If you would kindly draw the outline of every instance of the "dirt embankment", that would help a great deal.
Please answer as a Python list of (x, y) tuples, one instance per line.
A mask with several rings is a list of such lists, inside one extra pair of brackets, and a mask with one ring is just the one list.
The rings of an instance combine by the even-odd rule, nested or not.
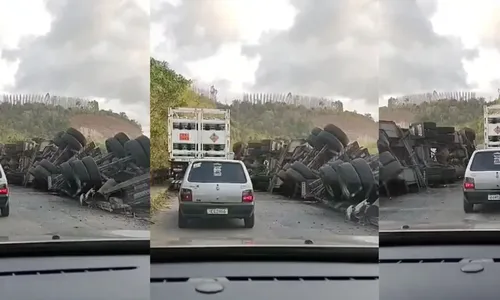
[(132, 123), (118, 117), (101, 115), (86, 114), (82, 114), (71, 117), (70, 122), (71, 126), (79, 130), (87, 137), (94, 141), (101, 142), (119, 132), (124, 132), (131, 138), (139, 137), (142, 133), (139, 127), (138, 127)]
[(343, 130), (348, 136), (351, 141), (356, 140), (362, 142), (375, 142), (378, 138), (378, 123), (371, 120), (366, 117), (360, 115), (348, 114), (350, 115), (339, 114), (341, 115), (330, 116), (326, 115), (322, 116), (317, 116), (312, 120), (315, 126), (322, 127), (330, 123), (334, 124)]
[(409, 110), (402, 108), (394, 109), (390, 109), (386, 107), (380, 107), (379, 112), (379, 119), (382, 120), (389, 121), (393, 121), (397, 124), (402, 125), (405, 127), (414, 122), (415, 114), (413, 113)]

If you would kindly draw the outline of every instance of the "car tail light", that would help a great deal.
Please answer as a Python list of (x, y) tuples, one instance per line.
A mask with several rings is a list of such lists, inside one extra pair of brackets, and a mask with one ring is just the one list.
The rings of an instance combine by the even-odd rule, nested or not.
[(253, 192), (252, 190), (246, 190), (242, 192), (242, 202), (252, 202), (254, 201), (254, 197)]
[(6, 184), (0, 184), (0, 195), (8, 195), (9, 193), (9, 192), (8, 188)]
[(180, 194), (180, 200), (183, 201), (192, 201), (193, 199), (192, 195), (192, 191), (189, 189), (181, 189)]
[(470, 177), (465, 177), (463, 185), (464, 190), (471, 190), (475, 189), (475, 186), (474, 179)]

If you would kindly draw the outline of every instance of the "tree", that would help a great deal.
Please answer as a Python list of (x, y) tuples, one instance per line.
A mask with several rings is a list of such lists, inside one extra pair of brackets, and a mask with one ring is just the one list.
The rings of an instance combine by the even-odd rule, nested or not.
[(206, 107), (210, 104), (191, 89), (191, 81), (169, 68), (168, 63), (151, 58), (150, 61), (150, 111), (151, 157), (151, 170), (166, 168), (168, 165), (167, 122), (168, 108), (175, 107)]

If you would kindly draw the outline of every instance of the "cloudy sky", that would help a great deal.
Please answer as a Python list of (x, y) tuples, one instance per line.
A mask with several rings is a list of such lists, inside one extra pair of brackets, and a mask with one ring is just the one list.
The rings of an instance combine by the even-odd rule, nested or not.
[(121, 112), (126, 112), (128, 116), (139, 121), (147, 135), (149, 131), (149, 0), (0, 0), (0, 93), (49, 93), (54, 95), (88, 97), (92, 99), (99, 99), (101, 108)]
[(491, 66), (500, 65), (500, 0), (357, 0), (349, 1), (275, 0), (271, 1), (261, 0), (151, 0), (151, 51), (156, 58), (169, 61), (176, 70), (196, 80), (198, 85), (206, 87), (214, 83), (221, 95), (233, 95), (244, 91), (296, 93), (321, 96), (331, 96), (343, 100), (346, 109), (376, 114), (378, 104), (386, 105), (388, 96), (437, 91), (473, 90), (495, 95), (500, 87), (500, 68)]

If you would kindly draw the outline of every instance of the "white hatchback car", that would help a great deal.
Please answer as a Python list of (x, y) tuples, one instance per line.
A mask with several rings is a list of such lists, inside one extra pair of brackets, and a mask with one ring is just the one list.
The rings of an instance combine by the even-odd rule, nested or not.
[(2, 166), (0, 164), (0, 215), (1, 217), (5, 217), (9, 216), (10, 212), (9, 191), (8, 183), (5, 172), (4, 171)]
[(463, 206), (465, 213), (470, 213), (474, 211), (474, 204), (500, 204), (500, 149), (493, 149), (488, 149), (476, 150), (472, 155), (465, 171), (463, 186)]
[(255, 206), (253, 186), (247, 169), (243, 162), (238, 160), (212, 159), (193, 160), (187, 169), (180, 187), (179, 197), (178, 226), (181, 228), (187, 227), (189, 219), (195, 218), (199, 219), (222, 218), (230, 219), (234, 218), (243, 219), (246, 228), (254, 228), (255, 216), (254, 212)]

